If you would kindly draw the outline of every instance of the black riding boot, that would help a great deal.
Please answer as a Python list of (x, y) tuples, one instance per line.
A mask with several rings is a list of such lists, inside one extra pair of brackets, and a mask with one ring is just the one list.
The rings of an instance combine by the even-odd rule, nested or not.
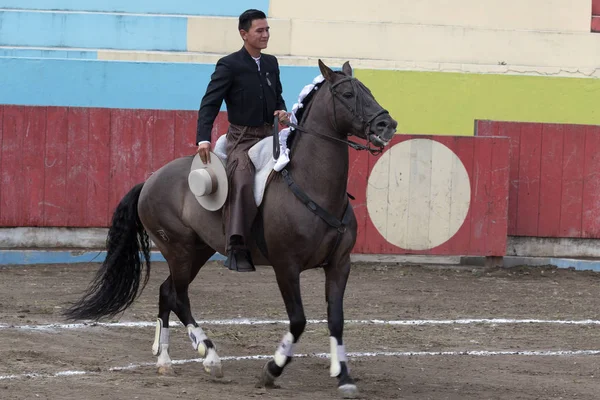
[(230, 270), (240, 272), (252, 272), (256, 270), (252, 260), (250, 251), (244, 246), (242, 238), (236, 234), (230, 240), (230, 245), (228, 250), (227, 259), (225, 262), (225, 266), (229, 268)]

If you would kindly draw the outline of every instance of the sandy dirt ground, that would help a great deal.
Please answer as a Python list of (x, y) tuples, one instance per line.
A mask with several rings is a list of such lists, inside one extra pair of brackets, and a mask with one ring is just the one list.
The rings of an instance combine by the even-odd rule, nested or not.
[[(585, 353), (600, 350), (599, 320), (600, 300), (600, 273), (560, 270), (550, 267), (523, 267), (504, 269), (354, 263), (345, 299), (346, 328), (344, 338), (348, 352), (361, 353), (349, 359), (351, 371), (363, 399), (449, 399), (474, 400), (497, 399), (600, 399), (600, 355)], [(265, 359), (238, 359), (247, 356), (272, 355), (287, 327), (284, 323), (245, 325), (226, 323), (230, 319), (283, 320), (288, 319), (271, 268), (259, 267), (256, 273), (242, 274), (225, 270), (220, 261), (207, 264), (189, 289), (194, 313), (223, 356), (225, 377), (217, 380), (205, 374), (182, 326), (171, 329), (171, 358), (179, 361), (172, 376), (157, 375), (152, 348), (159, 286), (169, 273), (165, 263), (154, 263), (150, 282), (135, 304), (116, 319), (102, 322), (147, 322), (148, 326), (89, 325), (67, 328), (60, 309), (81, 295), (99, 264), (19, 266), (0, 268), (0, 399), (274, 399), (337, 399), (336, 380), (329, 377), (329, 360), (316, 355), (329, 352), (327, 324), (320, 322), (310, 323), (295, 352), (306, 357), (295, 358), (278, 381), (279, 388), (266, 390), (254, 387)], [(308, 319), (326, 320), (323, 271), (315, 270), (302, 274), (302, 294)], [(364, 323), (360, 320), (417, 321), (412, 325)], [(461, 319), (507, 319), (511, 321), (443, 323)], [(547, 321), (589, 321), (581, 323), (551, 323)], [(39, 329), (44, 324), (60, 324), (51, 328)]]

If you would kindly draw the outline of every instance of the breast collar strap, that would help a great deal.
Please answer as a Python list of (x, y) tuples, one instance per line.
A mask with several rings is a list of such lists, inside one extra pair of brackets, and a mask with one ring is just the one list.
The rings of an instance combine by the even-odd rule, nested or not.
[(284, 168), (281, 173), (288, 186), (297, 198), (313, 213), (319, 217), (329, 225), (337, 230), (337, 235), (335, 243), (326, 258), (319, 266), (325, 266), (329, 264), (331, 259), (335, 253), (341, 241), (342, 237), (347, 232), (347, 226), (350, 221), (352, 213), (349, 201), (347, 201), (344, 213), (341, 220), (338, 219), (311, 199), (293, 180), (288, 170)]

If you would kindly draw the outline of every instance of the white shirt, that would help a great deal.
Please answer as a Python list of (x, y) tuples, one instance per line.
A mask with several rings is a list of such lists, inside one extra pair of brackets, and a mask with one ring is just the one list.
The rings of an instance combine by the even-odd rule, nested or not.
[(255, 61), (258, 67), (259, 72), (260, 70), (260, 58), (262, 57), (258, 56), (260, 57), (252, 57)]

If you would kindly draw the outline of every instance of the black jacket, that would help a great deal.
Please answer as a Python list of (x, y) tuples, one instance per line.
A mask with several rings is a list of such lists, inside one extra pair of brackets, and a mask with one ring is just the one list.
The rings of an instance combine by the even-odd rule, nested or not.
[(211, 133), (214, 121), (218, 114), (223, 100), (226, 102), (229, 123), (246, 126), (258, 126), (268, 123), (272, 124), (274, 111), (279, 110), (287, 110), (283, 99), (278, 62), (275, 56), (262, 54), (260, 60), (261, 67), (259, 73), (257, 64), (243, 46), (242, 49), (220, 59), (217, 64), (199, 108), (196, 142), (211, 140)]

